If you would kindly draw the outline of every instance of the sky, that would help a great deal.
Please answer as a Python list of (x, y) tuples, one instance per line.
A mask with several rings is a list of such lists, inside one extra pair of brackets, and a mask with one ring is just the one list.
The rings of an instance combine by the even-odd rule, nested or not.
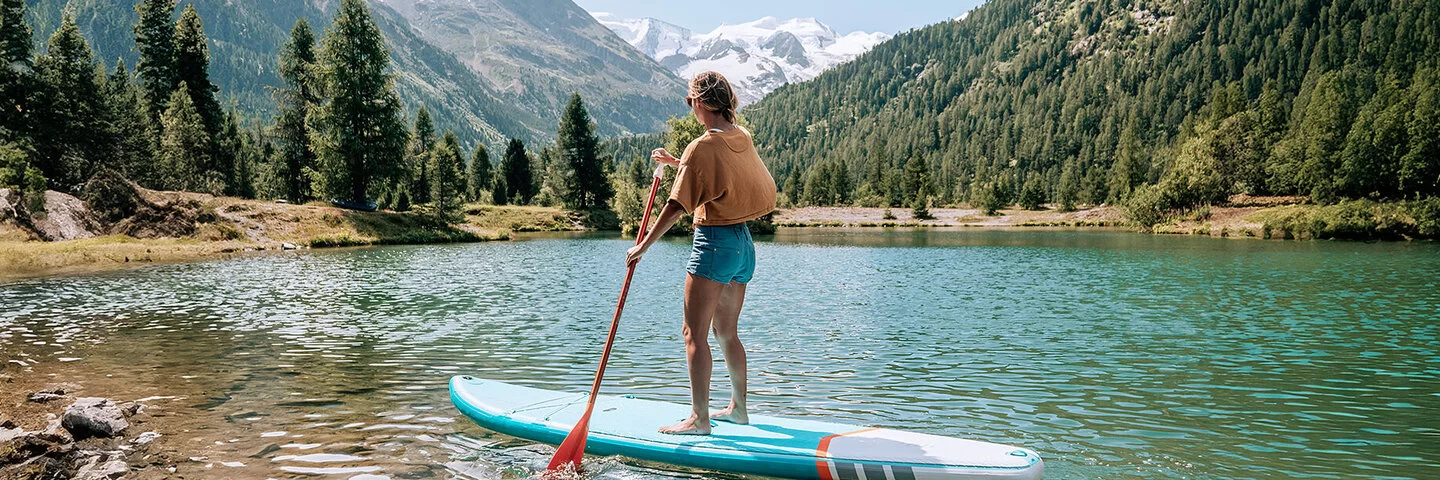
[(627, 18), (652, 17), (699, 32), (708, 32), (723, 23), (734, 24), (752, 21), (765, 16), (773, 16), (779, 18), (814, 17), (841, 34), (857, 31), (878, 32), (893, 34), (955, 18), (981, 4), (984, 0), (728, 0), (714, 1), (692, 0), (574, 0), (578, 5), (591, 12), (606, 12)]

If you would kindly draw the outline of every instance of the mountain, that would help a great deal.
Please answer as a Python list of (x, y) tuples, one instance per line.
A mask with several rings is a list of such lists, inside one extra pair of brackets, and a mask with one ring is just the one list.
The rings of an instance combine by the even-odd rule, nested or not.
[(722, 25), (709, 33), (697, 34), (687, 29), (652, 18), (632, 19), (619, 18), (607, 13), (594, 13), (595, 18), (633, 46), (687, 79), (702, 71), (713, 70), (723, 73), (732, 81), (743, 104), (753, 103), (781, 85), (808, 80), (828, 69), (851, 59), (889, 38), (887, 34), (856, 32), (841, 36), (826, 25), (812, 18), (781, 20), (771, 17), (737, 25)]
[(599, 121), (601, 135), (658, 131), (667, 117), (684, 112), (684, 84), (678, 77), (623, 42), (570, 0), (379, 0), (408, 20), (419, 37), (453, 54), (499, 92), (502, 98), (548, 120), (556, 118), (573, 91), (581, 93), (591, 114)]
[[(497, 148), (510, 136), (530, 142), (554, 138), (560, 110), (574, 88), (583, 92), (602, 133), (658, 130), (669, 115), (682, 112), (680, 80), (624, 44), (566, 0), (535, 3), (499, 0), (371, 1), (372, 13), (385, 35), (390, 50), (397, 91), (411, 113), (423, 104), (429, 109), (439, 130), (454, 130), (467, 145), (482, 142)], [(243, 114), (268, 121), (275, 109), (270, 90), (281, 85), (276, 57), (296, 19), (305, 18), (320, 37), (339, 2), (324, 0), (183, 0), (176, 11), (195, 3), (211, 43), (210, 74), (225, 101), (233, 100)], [(132, 29), (137, 17), (132, 0), (31, 0), (27, 15), (39, 45), (59, 26), (62, 12), (72, 13), (98, 57), (112, 67), (117, 57), (133, 68), (136, 62)], [(485, 68), (477, 69), (434, 41), (436, 25), (404, 16), (418, 9), (434, 10), (478, 8), (514, 20), (515, 24), (494, 23), (473, 26), (478, 38), (488, 38)], [(650, 80), (654, 88), (640, 87), (646, 82), (615, 80), (617, 69), (634, 69), (633, 76)], [(629, 52), (632, 61), (618, 61), (613, 57)], [(549, 28), (551, 36), (539, 36)]]
[(1060, 203), (1150, 202), (1162, 211), (1224, 201), (1229, 194), (1306, 195), (1319, 203), (1362, 198), (1399, 200), (1440, 194), (1440, 2), (1353, 2), (1346, 0), (1085, 1), (1081, 0), (991, 0), (962, 18), (903, 33), (811, 81), (781, 87), (744, 111), (762, 151), (793, 201), (822, 204), (845, 203), (904, 205), (931, 197), (942, 203), (1012, 200), (1024, 196)]

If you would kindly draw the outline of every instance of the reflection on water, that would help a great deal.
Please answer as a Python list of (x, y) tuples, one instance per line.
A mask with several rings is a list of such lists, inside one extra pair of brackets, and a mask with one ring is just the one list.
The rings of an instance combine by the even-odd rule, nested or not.
[[(1155, 478), (1428, 477), (1440, 469), (1440, 353), (1440, 245), (1245, 241), (1073, 231), (917, 231), (785, 229), (758, 247), (760, 267), (741, 324), (751, 362), (752, 409), (774, 415), (803, 416), (1023, 445), (1045, 456), (1049, 478)], [(523, 477), (543, 467), (552, 449), (479, 429), (451, 408), (445, 382), (460, 373), (555, 389), (587, 388), (623, 273), (622, 254), (631, 242), (606, 235), (532, 237), (518, 242), (288, 253), (185, 265), (161, 265), (110, 274), (26, 280), (0, 286), (0, 362), (111, 389), (104, 394), (126, 399), (156, 396), (168, 413), (195, 417), (196, 428), (172, 433), (204, 460), (188, 467), (197, 475), (273, 476), (328, 475), (338, 478)], [(688, 243), (681, 239), (656, 245), (638, 270), (604, 391), (687, 402), (678, 312)], [(669, 478), (698, 472), (607, 458), (591, 466), (601, 478)], [(717, 383), (717, 403), (729, 388)]]

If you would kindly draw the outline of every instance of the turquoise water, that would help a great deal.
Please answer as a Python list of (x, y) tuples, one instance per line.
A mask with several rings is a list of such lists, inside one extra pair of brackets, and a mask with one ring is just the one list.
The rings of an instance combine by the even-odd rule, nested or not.
[[(773, 415), (802, 416), (1022, 445), (1045, 457), (1048, 478), (1434, 478), (1440, 467), (1440, 244), (1293, 242), (1150, 236), (1108, 231), (918, 231), (786, 229), (758, 244), (759, 267), (740, 326), (751, 357), (752, 409)], [(50, 375), (80, 381), (90, 393), (128, 399), (157, 396), (150, 404), (195, 428), (173, 433), (168, 449), (204, 459), (179, 465), (181, 474), (266, 477), (302, 474), (516, 478), (543, 468), (552, 449), (478, 429), (450, 407), (445, 382), (460, 373), (555, 389), (587, 388), (623, 275), (626, 240), (601, 235), (531, 237), (517, 242), (284, 253), (82, 276), (31, 279), (0, 285), (0, 357), (11, 375)], [(604, 391), (679, 402), (688, 400), (679, 315), (687, 241), (657, 244), (638, 269)], [(591, 474), (604, 478), (661, 478), (723, 475), (618, 459), (596, 461)], [(729, 388), (717, 367), (716, 403)]]

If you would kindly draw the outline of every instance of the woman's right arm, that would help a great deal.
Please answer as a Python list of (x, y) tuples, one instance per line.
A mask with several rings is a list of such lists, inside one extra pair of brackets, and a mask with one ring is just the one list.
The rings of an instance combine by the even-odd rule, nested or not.
[(665, 148), (657, 148), (652, 151), (652, 159), (659, 163), (665, 164), (674, 167), (678, 167), (680, 164), (680, 160), (671, 155)]
[(653, 244), (674, 226), (685, 212), (681, 204), (673, 200), (669, 200), (662, 209), (654, 227), (649, 230), (642, 242), (627, 251), (627, 265), (638, 261)]

